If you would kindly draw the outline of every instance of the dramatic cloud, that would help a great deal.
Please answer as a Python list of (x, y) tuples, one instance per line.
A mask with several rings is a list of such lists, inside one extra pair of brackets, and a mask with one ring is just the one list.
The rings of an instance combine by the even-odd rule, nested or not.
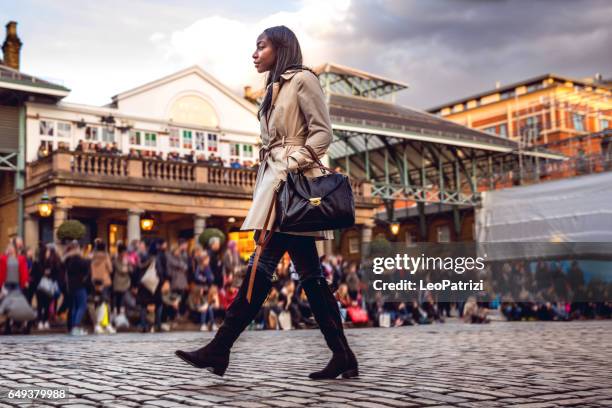
[(612, 1), (503, 1), (449, 0), (430, 2), (416, 1), (356, 2), (349, 23), (360, 27), (360, 33), (366, 42), (350, 49), (345, 47), (344, 52), (356, 53), (358, 48), (366, 49), (370, 56), (368, 62), (369, 68), (410, 83), (412, 87), (399, 100), (416, 106), (429, 107), (493, 87), (496, 81), (508, 83), (549, 72), (578, 77), (591, 76), (598, 72), (608, 76), (612, 75), (612, 55), (608, 50), (612, 40), (609, 18), (612, 14)]
[(246, 84), (257, 86), (263, 86), (262, 75), (255, 72), (251, 56), (255, 49), (256, 38), (267, 27), (281, 25), (289, 26), (298, 36), (307, 64), (314, 65), (325, 61), (333, 56), (337, 38), (352, 35), (353, 26), (347, 23), (350, 0), (311, 0), (304, 2), (298, 10), (289, 12), (285, 11), (275, 13), (257, 21), (242, 21), (216, 15), (199, 19), (185, 28), (167, 34), (157, 33), (151, 38), (163, 52), (164, 59), (168, 61), (177, 59), (187, 65), (198, 64), (235, 90), (240, 90)]
[(257, 35), (266, 27), (283, 24), (294, 30), (301, 42), (306, 64), (315, 65), (329, 61), (351, 66), (410, 84), (410, 88), (399, 94), (398, 103), (425, 108), (494, 87), (496, 80), (505, 84), (548, 72), (574, 77), (591, 76), (600, 71), (605, 77), (612, 77), (611, 28), (612, 2), (605, 0), (435, 0), (340, 0), (270, 1), (248, 2), (233, 0), (185, 0), (176, 2), (139, 0), (96, 2), (31, 0), (7, 4), (0, 12), (1, 21), (17, 19), (24, 44), (22, 55), (23, 71), (60, 81), (73, 90), (68, 100), (96, 104), (106, 104), (112, 95), (197, 63), (241, 95), (244, 85), (261, 86), (264, 78), (253, 69), (251, 57)]

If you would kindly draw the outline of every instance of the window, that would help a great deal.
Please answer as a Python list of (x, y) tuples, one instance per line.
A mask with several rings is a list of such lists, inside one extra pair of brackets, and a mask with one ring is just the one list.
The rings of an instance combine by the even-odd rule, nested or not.
[(50, 121), (40, 120), (39, 124), (40, 134), (42, 136), (54, 137), (54, 122)]
[(585, 131), (585, 117), (583, 114), (573, 113), (572, 117), (573, 119), (573, 125), (575, 130), (580, 131)]
[(535, 84), (529, 85), (527, 88), (527, 92), (533, 92), (542, 88), (542, 83), (537, 83)]
[(85, 139), (94, 141), (98, 140), (98, 128), (96, 127), (87, 126), (86, 128), (85, 135)]
[(193, 142), (192, 131), (187, 130), (183, 130), (183, 148), (188, 149), (192, 149), (193, 147)]
[(359, 237), (350, 237), (349, 240), (349, 253), (351, 254), (355, 254), (359, 253)]
[(499, 125), (499, 132), (498, 134), (503, 137), (507, 137), (508, 136), (507, 131), (507, 124), (504, 123)]
[(218, 138), (217, 134), (208, 133), (208, 151), (215, 152), (219, 151), (218, 150)]
[(169, 146), (175, 148), (179, 148), (180, 146), (180, 140), (179, 129), (175, 128), (171, 128), (170, 130), (169, 139)]
[(608, 129), (610, 127), (609, 124), (609, 120), (605, 119), (600, 119), (600, 130)]
[(243, 145), (243, 156), (248, 158), (252, 158), (253, 156), (253, 146), (251, 145), (245, 145), (247, 144)]
[(115, 141), (115, 133), (114, 129), (112, 130), (109, 129), (105, 127), (102, 128), (101, 137), (101, 141), (104, 142), (111, 143)]
[(230, 147), (230, 155), (233, 156), (239, 156), (240, 154), (240, 144), (231, 144)]
[(493, 134), (496, 134), (496, 127), (494, 126), (490, 127), (488, 127), (483, 129), (485, 132)]
[(71, 137), (71, 125), (70, 123), (62, 122), (57, 122), (57, 131), (58, 137), (67, 138)]
[(145, 146), (150, 147), (155, 147), (158, 145), (156, 144), (157, 138), (157, 134), (153, 133), (145, 133), (145, 138), (144, 143), (145, 141)]
[(540, 116), (531, 116), (526, 118), (525, 122), (520, 131), (523, 138), (525, 138), (527, 143), (531, 143), (539, 139), (540, 135)]
[(445, 243), (450, 242), (450, 230), (448, 225), (444, 225), (442, 226), (438, 226), (436, 229), (437, 242), (440, 243)]
[(196, 142), (196, 150), (205, 150), (205, 133), (203, 132), (195, 132)]
[(141, 131), (131, 131), (130, 134), (129, 143), (132, 145), (140, 145), (142, 141)]

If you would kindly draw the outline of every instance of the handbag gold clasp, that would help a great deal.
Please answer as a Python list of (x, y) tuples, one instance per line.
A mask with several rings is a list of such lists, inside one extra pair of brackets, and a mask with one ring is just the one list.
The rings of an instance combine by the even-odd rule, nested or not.
[(309, 198), (310, 203), (314, 206), (319, 206), (321, 202), (321, 197), (312, 197), (314, 198)]

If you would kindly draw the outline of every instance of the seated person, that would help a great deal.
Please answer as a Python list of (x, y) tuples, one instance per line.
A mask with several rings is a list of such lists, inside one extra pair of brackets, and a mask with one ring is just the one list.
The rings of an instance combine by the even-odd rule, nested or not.
[(200, 325), (200, 331), (211, 330), (214, 319), (213, 309), (209, 307), (205, 294), (206, 290), (204, 286), (193, 285), (187, 298), (187, 306), (190, 319)]

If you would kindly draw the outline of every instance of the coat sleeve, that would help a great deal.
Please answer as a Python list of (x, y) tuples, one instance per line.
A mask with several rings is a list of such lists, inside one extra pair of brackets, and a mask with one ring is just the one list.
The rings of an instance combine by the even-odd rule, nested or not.
[[(299, 106), (301, 111), (304, 116), (307, 128), (306, 144), (312, 147), (319, 158), (325, 154), (332, 140), (332, 132), (331, 123), (323, 91), (317, 77), (309, 71), (303, 71), (293, 77), (297, 82), (297, 97)], [(313, 163), (314, 161), (306, 148), (302, 147), (288, 156), (288, 170), (294, 170), (298, 168), (303, 168)]]

